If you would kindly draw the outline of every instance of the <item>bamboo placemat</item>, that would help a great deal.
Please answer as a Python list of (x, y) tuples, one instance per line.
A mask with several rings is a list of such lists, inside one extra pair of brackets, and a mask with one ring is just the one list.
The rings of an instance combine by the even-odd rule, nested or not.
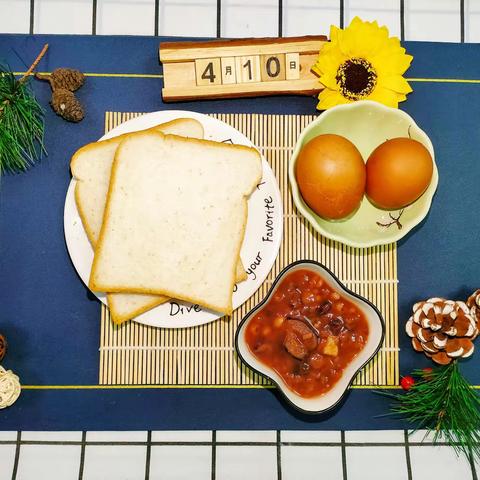
[[(237, 358), (234, 348), (234, 336), (236, 328), (242, 317), (264, 297), (273, 280), (283, 267), (297, 259), (315, 259), (326, 265), (351, 289), (372, 301), (382, 311), (386, 324), (386, 334), (383, 347), (372, 361), (356, 377), (354, 386), (399, 385), (398, 317), (397, 312), (397, 260), (396, 243), (365, 249), (353, 248), (322, 237), (307, 223), (294, 207), (288, 185), (288, 161), (300, 132), (316, 117), (301, 115), (220, 114), (211, 115), (227, 123), (246, 135), (257, 146), (271, 166), (280, 186), (284, 210), (284, 234), (279, 254), (270, 274), (257, 292), (230, 317), (226, 317), (206, 325), (187, 329), (162, 329), (145, 326), (132, 322), (117, 327), (111, 322), (108, 309), (102, 305), (101, 322), (99, 384), (115, 384), (166, 385), (244, 386), (269, 385), (267, 380), (245, 367)], [(105, 112), (105, 132), (123, 122), (142, 114), (136, 113)]]

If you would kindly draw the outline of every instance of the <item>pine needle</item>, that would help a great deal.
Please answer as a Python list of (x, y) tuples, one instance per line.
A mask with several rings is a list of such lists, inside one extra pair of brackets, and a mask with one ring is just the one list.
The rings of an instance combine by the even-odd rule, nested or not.
[(0, 176), (6, 172), (13, 173), (25, 171), (37, 161), (45, 150), (43, 142), (44, 136), (44, 111), (37, 101), (29, 84), (31, 74), (49, 46), (46, 45), (28, 71), (20, 80), (16, 80), (12, 71), (4, 65), (0, 65)]
[(431, 371), (415, 370), (414, 375), (420, 378), (408, 391), (398, 394), (385, 393), (385, 395), (396, 400), (391, 409), (394, 414), (399, 414), (415, 425), (417, 429), (426, 429), (433, 433), (433, 443), (443, 440), (453, 447), (457, 454), (464, 453), (469, 460), (472, 454), (475, 459), (480, 459), (480, 398), (470, 384), (460, 372), (457, 360), (444, 367), (435, 368)]

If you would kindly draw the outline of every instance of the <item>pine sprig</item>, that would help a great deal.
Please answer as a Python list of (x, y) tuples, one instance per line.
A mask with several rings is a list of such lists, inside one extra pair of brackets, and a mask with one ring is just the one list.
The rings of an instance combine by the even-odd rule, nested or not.
[(420, 370), (414, 371), (414, 375), (420, 378), (406, 393), (386, 395), (396, 400), (391, 409), (393, 413), (401, 415), (416, 426), (416, 429), (428, 429), (433, 435), (433, 442), (435, 443), (443, 439), (454, 448), (457, 454), (462, 453), (469, 459), (471, 455), (480, 460), (480, 398), (470, 384), (460, 372), (457, 360), (448, 365), (427, 372)]
[(0, 176), (6, 172), (13, 173), (25, 171), (37, 161), (45, 150), (43, 145), (44, 131), (44, 112), (35, 97), (29, 85), (29, 76), (33, 71), (48, 47), (47, 44), (27, 72), (21, 79), (17, 80), (12, 72), (5, 66), (0, 65)]

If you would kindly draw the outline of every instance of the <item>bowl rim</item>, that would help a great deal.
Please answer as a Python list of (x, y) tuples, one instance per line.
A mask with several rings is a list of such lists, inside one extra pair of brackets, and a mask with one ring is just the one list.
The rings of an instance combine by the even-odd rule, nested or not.
[[(343, 400), (360, 370), (378, 353), (385, 339), (385, 321), (379, 309), (369, 300), (346, 287), (330, 269), (318, 261), (306, 259), (304, 260), (298, 260), (289, 264), (281, 270), (273, 282), (265, 296), (260, 303), (259, 303), (244, 316), (237, 327), (235, 335), (235, 349), (241, 361), (253, 371), (261, 376), (270, 380), (277, 388), (287, 403), (298, 411), (305, 414), (312, 415), (318, 415), (332, 410), (338, 406)], [(264, 305), (269, 299), (278, 282), (282, 279), (289, 270), (301, 264), (308, 265), (314, 265), (324, 271), (335, 280), (343, 291), (355, 297), (362, 302), (367, 304), (373, 309), (375, 316), (379, 321), (381, 331), (379, 342), (370, 356), (354, 371), (343, 392), (335, 402), (329, 406), (320, 410), (306, 410), (300, 407), (285, 394), (284, 389), (290, 387), (281, 385), (266, 373), (260, 371), (249, 363), (243, 356), (239, 347), (239, 339), (240, 333), (245, 323), (251, 319), (254, 313)], [(271, 370), (271, 367), (265, 366)]]
[[(321, 113), (305, 127), (298, 138), (293, 151), (289, 159), (288, 171), (289, 183), (291, 188), (293, 201), (295, 206), (302, 215), (316, 231), (327, 238), (334, 240), (355, 248), (367, 248), (375, 246), (386, 245), (392, 243), (397, 242), (404, 237), (424, 220), (429, 213), (438, 185), (439, 178), (438, 169), (435, 158), (435, 153), (432, 142), (424, 130), (420, 128), (413, 118), (406, 112), (397, 108), (389, 107), (376, 101), (368, 100), (360, 100), (352, 103), (338, 105)], [(397, 114), (410, 122), (424, 137), (427, 148), (432, 157), (433, 167), (433, 171), (431, 183), (425, 192), (419, 198), (426, 194), (428, 189), (433, 185), (432, 192), (425, 199), (424, 207), (418, 214), (410, 225), (406, 225), (393, 236), (383, 239), (378, 238), (366, 241), (356, 241), (342, 235), (331, 233), (318, 223), (313, 212), (304, 201), (301, 195), (295, 175), (294, 169), (299, 152), (304, 139), (311, 130), (324, 121), (333, 114), (338, 111), (361, 108), (364, 106), (369, 106), (379, 110), (390, 112)], [(348, 218), (344, 221), (349, 221)]]

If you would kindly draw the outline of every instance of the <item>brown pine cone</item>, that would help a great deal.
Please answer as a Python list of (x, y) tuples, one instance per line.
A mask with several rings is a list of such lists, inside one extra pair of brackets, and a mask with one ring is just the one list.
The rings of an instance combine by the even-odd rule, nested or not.
[(73, 122), (80, 122), (84, 117), (84, 111), (82, 106), (73, 93), (64, 89), (53, 90), (51, 104), (55, 112), (66, 120)]
[(85, 80), (85, 75), (81, 72), (79, 70), (67, 68), (58, 68), (53, 71), (49, 76), (45, 75), (37, 74), (36, 77), (40, 79), (49, 81), (52, 89), (54, 91), (58, 89), (64, 89), (73, 92), (80, 88), (83, 84)]
[(0, 335), (0, 361), (2, 361), (5, 356), (7, 349), (7, 342), (5, 338), (1, 333)]
[(477, 322), (477, 328), (480, 328), (480, 289), (478, 289), (474, 292), (473, 292), (467, 300), (466, 304), (470, 309), (471, 314), (476, 318)]
[(444, 365), (450, 363), (453, 359), (461, 357), (465, 358), (471, 356), (474, 350), (473, 340), (477, 337), (479, 332), (476, 319), (465, 302), (448, 300), (440, 298), (433, 298), (417, 303), (413, 306), (413, 314), (406, 323), (406, 332), (412, 339), (413, 348), (417, 351), (422, 351), (435, 362)]

